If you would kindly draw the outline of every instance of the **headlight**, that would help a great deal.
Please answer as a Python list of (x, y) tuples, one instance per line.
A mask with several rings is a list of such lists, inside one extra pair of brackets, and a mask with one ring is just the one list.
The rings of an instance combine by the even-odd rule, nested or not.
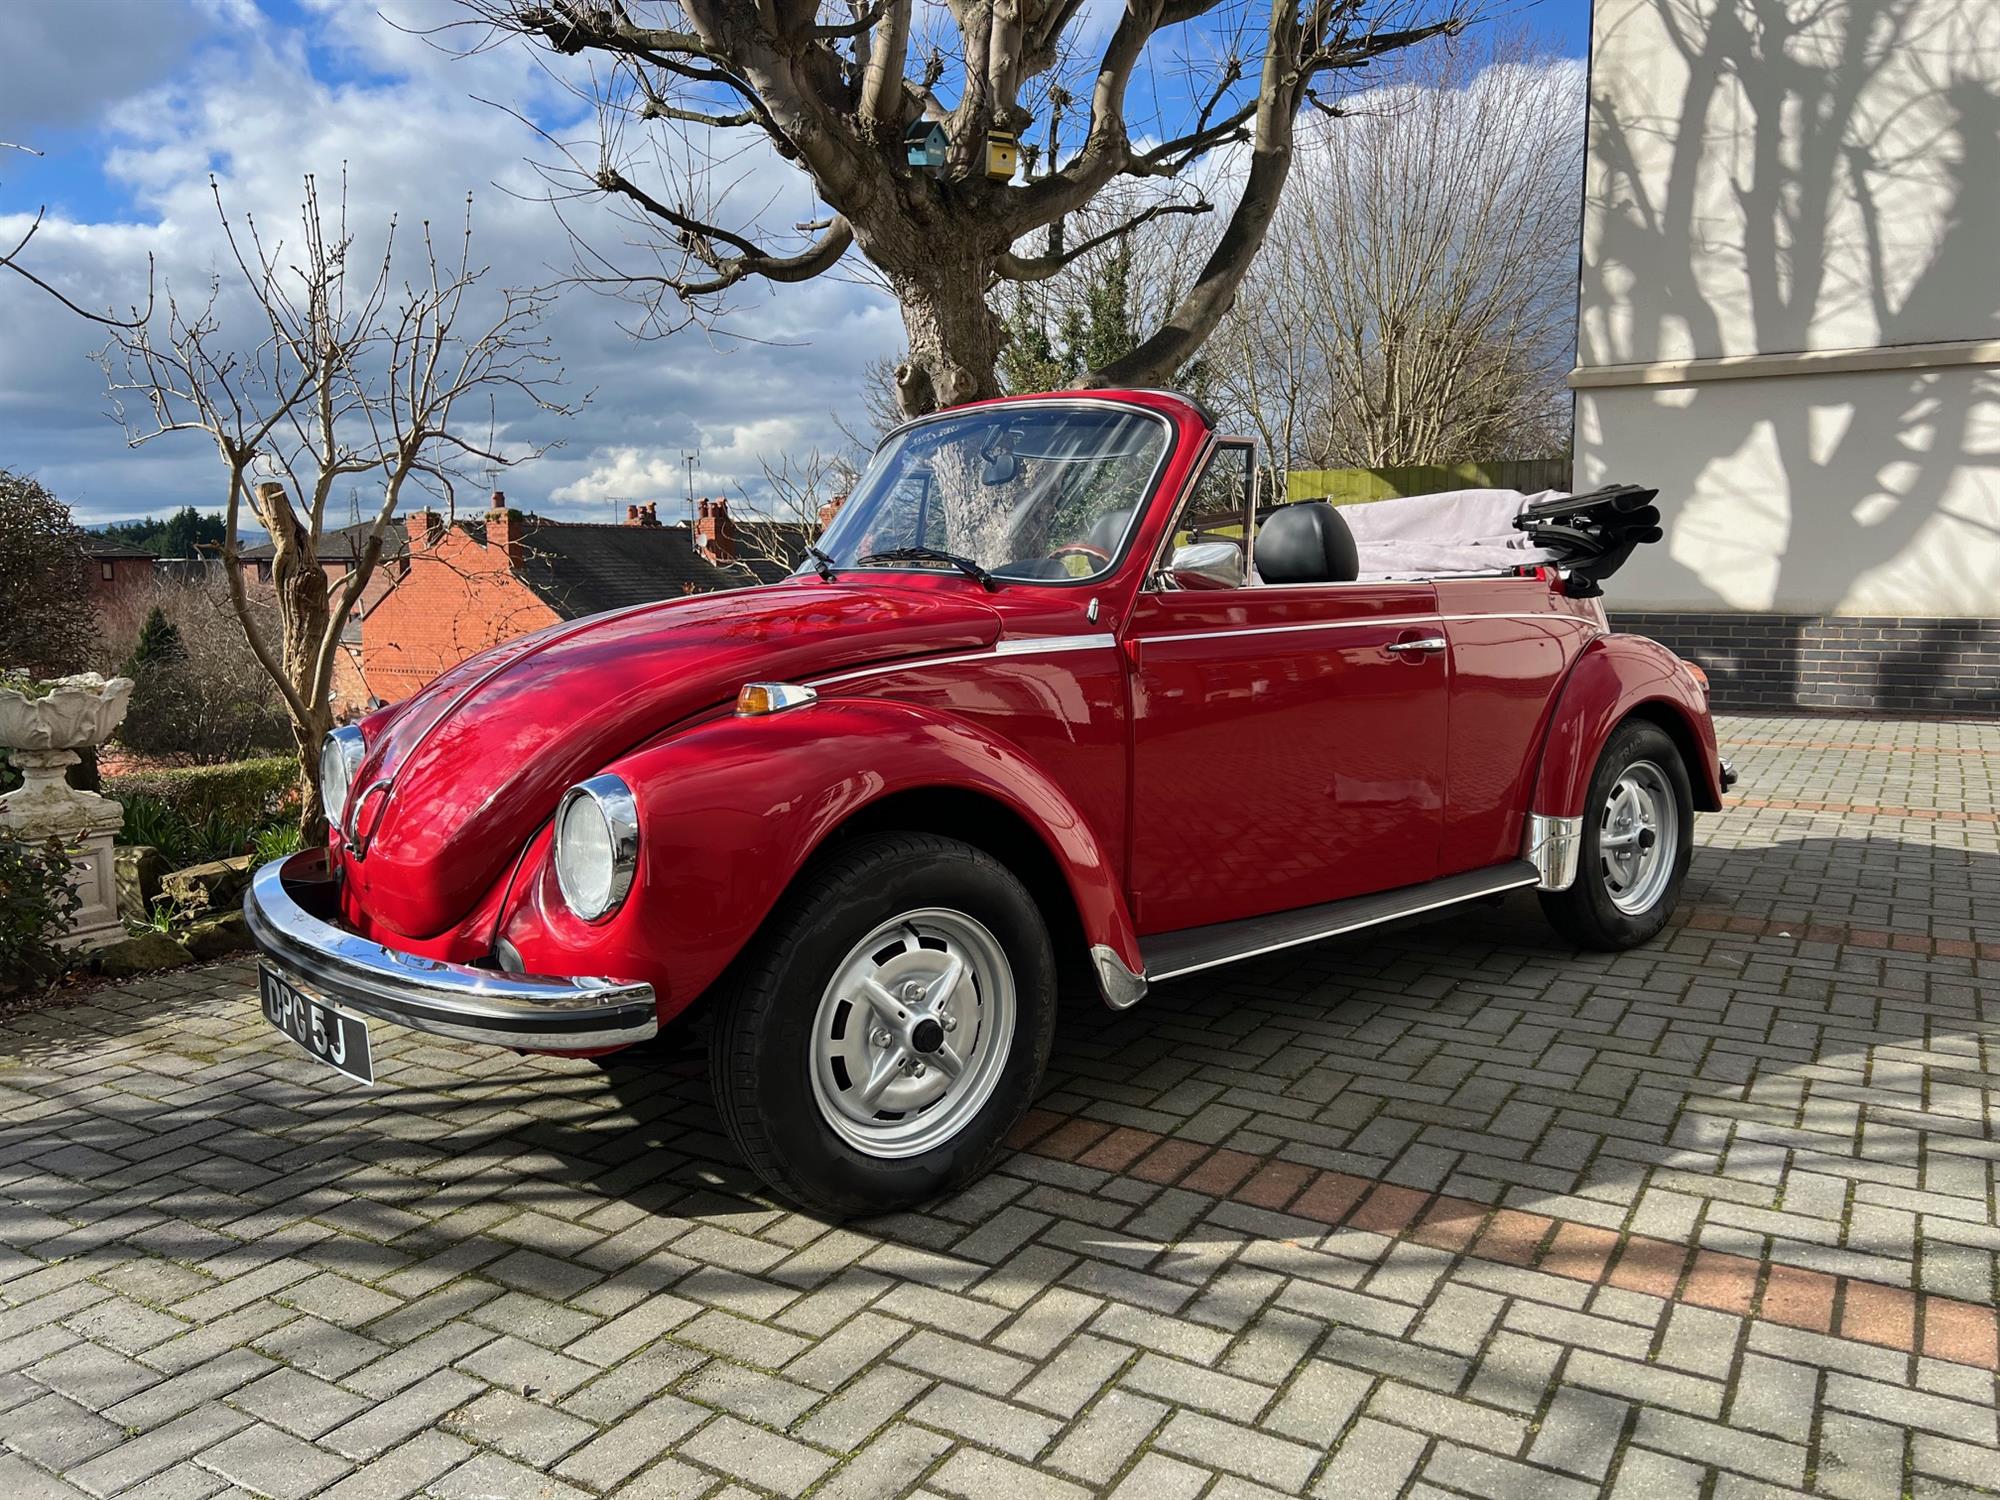
[(319, 785), (325, 814), (331, 824), (340, 825), (353, 784), (365, 756), (365, 747), (361, 731), (351, 725), (332, 730), (323, 740), (319, 757)]
[(636, 871), (638, 832), (636, 802), (628, 786), (616, 776), (601, 775), (574, 786), (564, 796), (555, 819), (554, 864), (560, 891), (572, 911), (587, 920), (596, 920), (616, 909), (630, 889)]

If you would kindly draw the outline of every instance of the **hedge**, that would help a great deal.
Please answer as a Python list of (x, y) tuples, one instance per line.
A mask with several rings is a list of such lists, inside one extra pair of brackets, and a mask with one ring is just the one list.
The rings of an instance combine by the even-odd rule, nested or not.
[(266, 757), (214, 765), (152, 769), (103, 777), (103, 794), (115, 800), (142, 798), (161, 805), (189, 823), (198, 824), (214, 816), (252, 826), (263, 825), (296, 791), (298, 763), (289, 757)]

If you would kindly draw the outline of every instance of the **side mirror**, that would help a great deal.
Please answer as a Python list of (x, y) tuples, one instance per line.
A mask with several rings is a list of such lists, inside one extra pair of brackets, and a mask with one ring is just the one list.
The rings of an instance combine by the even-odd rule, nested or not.
[(1234, 589), (1243, 585), (1244, 578), (1242, 549), (1232, 540), (1190, 543), (1176, 548), (1167, 567), (1167, 575), (1176, 587), (1188, 590)]

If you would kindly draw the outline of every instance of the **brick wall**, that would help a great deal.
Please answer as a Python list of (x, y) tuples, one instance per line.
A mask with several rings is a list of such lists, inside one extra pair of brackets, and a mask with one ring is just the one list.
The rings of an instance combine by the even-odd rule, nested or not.
[(362, 672), (367, 690), (389, 703), (405, 699), (445, 669), (490, 646), (557, 622), (558, 615), (509, 570), (506, 551), (499, 545), (486, 547), (459, 528), (438, 529), (434, 545), (425, 545), (421, 516), (412, 519), (413, 538), (407, 573), (368, 613), (362, 623)]
[(1612, 617), (1615, 628), (1649, 636), (1708, 670), (1716, 706), (1724, 709), (1803, 708), (2000, 716), (2000, 618), (1855, 617), (1713, 612), (1619, 612)]

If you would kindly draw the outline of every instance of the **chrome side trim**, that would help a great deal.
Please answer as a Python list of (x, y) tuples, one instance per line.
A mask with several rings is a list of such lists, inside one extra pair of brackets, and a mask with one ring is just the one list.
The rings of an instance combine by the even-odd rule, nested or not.
[[(1329, 914), (1325, 921), (1291, 931), (1273, 941), (1250, 944), (1188, 962), (1146, 972), (1147, 981), (1161, 981), (1306, 944), (1534, 885), (1537, 877), (1518, 862), (1510, 862), (1487, 872), (1471, 872), (1411, 888), (1410, 899), (1395, 899), (1400, 893), (1383, 893), (1380, 897), (1330, 903), (1332, 907), (1344, 908), (1350, 915)], [(1444, 894), (1436, 894), (1440, 887), (1448, 887)], [(1427, 900), (1422, 893), (1433, 892)]]
[(1437, 613), (1408, 616), (1359, 617), (1333, 621), (1302, 621), (1268, 626), (1243, 626), (1203, 632), (1170, 632), (1132, 637), (1136, 641), (1163, 642), (1386, 626), (1413, 626), (1493, 620), (1518, 620), (1533, 623), (1588, 623), (1558, 612), (1482, 612), (1478, 613)]
[(1579, 864), (1583, 827), (1583, 818), (1535, 814), (1529, 814), (1523, 844), (1523, 857), (1535, 866), (1539, 877), (1536, 883), (1538, 889), (1556, 891), (1567, 890), (1575, 881)]
[(1105, 648), (1116, 645), (1116, 636), (1108, 632), (1088, 635), (1037, 637), (1024, 637), (978, 650), (944, 655), (903, 659), (849, 670), (814, 679), (812, 685), (821, 689), (883, 674), (997, 659), (1006, 656)]
[(308, 911), (301, 898), (323, 906), (333, 896), (323, 850), (309, 850), (261, 866), (244, 897), (244, 913), (251, 935), (268, 965), (312, 995), (358, 1013), (438, 1035), (520, 1049), (590, 1050), (642, 1042), (658, 1033), (652, 985), (595, 978), (521, 975), (445, 962), (385, 947)]
[(1129, 1009), (1145, 995), (1149, 984), (1146, 976), (1131, 971), (1114, 950), (1104, 944), (1095, 944), (1090, 949), (1091, 962), (1096, 972), (1103, 1000), (1110, 1009), (1117, 1011)]
[(1108, 632), (1075, 635), (1023, 637), (999, 640), (991, 650), (995, 656), (1108, 648), (1116, 645), (1116, 637)]

